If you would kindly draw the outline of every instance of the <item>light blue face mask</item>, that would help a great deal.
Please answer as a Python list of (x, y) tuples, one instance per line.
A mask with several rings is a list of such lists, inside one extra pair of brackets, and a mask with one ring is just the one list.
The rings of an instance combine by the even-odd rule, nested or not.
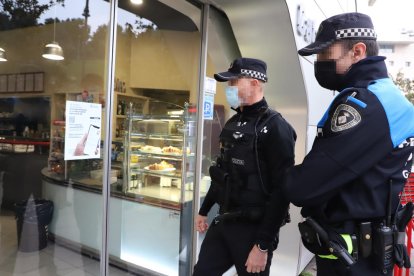
[(225, 88), (226, 98), (226, 99), (228, 103), (232, 108), (236, 108), (239, 107), (240, 103), (238, 95), (238, 87), (236, 86), (228, 86)]

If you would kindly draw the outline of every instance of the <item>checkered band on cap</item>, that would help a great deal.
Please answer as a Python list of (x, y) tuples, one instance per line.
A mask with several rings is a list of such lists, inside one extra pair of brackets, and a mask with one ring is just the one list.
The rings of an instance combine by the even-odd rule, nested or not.
[(265, 82), (267, 82), (267, 78), (266, 74), (264, 74), (260, 72), (252, 70), (242, 69), (241, 68), (241, 73), (242, 75), (246, 75), (253, 78), (261, 80)]
[(337, 39), (352, 38), (371, 38), (376, 39), (377, 36), (374, 30), (375, 29), (367, 28), (350, 28), (346, 29), (343, 29), (335, 31), (336, 37)]

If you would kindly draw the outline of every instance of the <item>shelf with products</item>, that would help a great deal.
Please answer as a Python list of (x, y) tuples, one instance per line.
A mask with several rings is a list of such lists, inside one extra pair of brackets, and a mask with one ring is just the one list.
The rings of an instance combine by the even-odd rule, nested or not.
[(114, 91), (114, 123), (113, 127), (114, 131), (113, 139), (116, 141), (123, 141), (124, 134), (125, 130), (125, 123), (127, 116), (127, 112), (132, 112), (135, 114), (141, 114), (148, 113), (149, 100), (150, 98), (143, 96), (130, 93), (126, 93), (117, 91)]
[(64, 147), (65, 129), (65, 104), (68, 97), (66, 93), (56, 93), (52, 98), (51, 114), (50, 141), (50, 145), (48, 163), (48, 169), (49, 171), (58, 175), (65, 175)]
[(123, 189), (126, 194), (131, 193), (137, 195), (145, 194), (147, 190), (152, 192), (157, 191), (161, 201), (165, 194), (174, 199), (173, 202), (182, 203), (186, 198), (185, 193), (192, 189), (193, 174), (188, 171), (189, 161), (194, 155), (195, 146), (193, 137), (189, 137), (188, 132), (189, 116), (186, 108), (164, 115), (147, 115), (131, 113), (127, 116), (126, 125), (124, 147), (124, 176)]
[(0, 135), (12, 136), (16, 134), (16, 118), (11, 115), (8, 114), (4, 115), (1, 112), (0, 115)]

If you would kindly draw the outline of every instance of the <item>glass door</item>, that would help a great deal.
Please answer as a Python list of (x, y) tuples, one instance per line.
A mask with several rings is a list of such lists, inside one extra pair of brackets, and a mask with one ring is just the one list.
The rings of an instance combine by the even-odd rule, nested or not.
[(1, 19), (0, 28), (0, 177), (0, 275), (99, 275), (102, 232), (102, 146), (105, 139), (103, 135), (105, 126), (102, 122), (105, 112), (105, 74), (109, 12), (109, 3), (101, 0), (60, 0), (52, 1), (46, 0), (32, 1), (2, 1), (0, 8)]
[(193, 191), (195, 180), (195, 133), (196, 103), (198, 96), (198, 88), (200, 52), (200, 9), (184, 0), (174, 1), (144, 1), (139, 5), (125, 0), (119, 2), (117, 12), (116, 60), (113, 92), (116, 111), (113, 116), (112, 130), (112, 169), (116, 171), (110, 189), (109, 230), (108, 249), (111, 263), (124, 269), (126, 274), (130, 272), (147, 275), (190, 275)]

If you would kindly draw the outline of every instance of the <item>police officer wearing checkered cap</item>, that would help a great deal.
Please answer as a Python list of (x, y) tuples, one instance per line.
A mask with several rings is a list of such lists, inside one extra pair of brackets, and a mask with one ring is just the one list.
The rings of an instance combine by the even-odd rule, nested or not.
[[(401, 225), (401, 219), (396, 220), (397, 227), (393, 227), (396, 210), (399, 205), (399, 194), (402, 190), (411, 169), (412, 161), (414, 126), (414, 108), (388, 76), (384, 57), (379, 56), (375, 30), (369, 16), (359, 13), (345, 13), (328, 18), (322, 22), (316, 36), (316, 41), (298, 51), (301, 56), (317, 54), (314, 66), (315, 77), (322, 87), (339, 92), (317, 125), (317, 134), (311, 150), (301, 164), (289, 169), (283, 186), (285, 194), (293, 204), (302, 207), (301, 213), (306, 219), (299, 227), (304, 245), (316, 255), (317, 276), (354, 275), (366, 276), (377, 275), (392, 275), (394, 261), (401, 266), (409, 266), (409, 258), (406, 254), (403, 243), (396, 238), (401, 234), (389, 229), (399, 228), (403, 233), (406, 225)], [(327, 239), (320, 238), (325, 236), (320, 233), (329, 234)]]
[[(227, 102), (237, 112), (226, 123), (220, 135), (221, 152), (216, 164), (210, 167), (211, 185), (196, 218), (195, 227), (201, 233), (207, 232), (200, 251), (198, 261), (194, 269), (194, 276), (220, 276), (234, 264), (239, 275), (269, 275), (271, 260), (278, 243), (278, 232), (287, 215), (289, 202), (282, 196), (280, 184), (285, 170), (294, 164), (294, 147), (296, 136), (294, 129), (286, 122), (280, 114), (269, 107), (264, 97), (264, 86), (267, 81), (266, 63), (260, 60), (251, 58), (239, 58), (233, 61), (228, 71), (213, 75), (218, 82), (228, 82), (225, 90)], [(219, 213), (209, 227), (207, 223), (207, 215), (214, 203), (219, 204)]]

